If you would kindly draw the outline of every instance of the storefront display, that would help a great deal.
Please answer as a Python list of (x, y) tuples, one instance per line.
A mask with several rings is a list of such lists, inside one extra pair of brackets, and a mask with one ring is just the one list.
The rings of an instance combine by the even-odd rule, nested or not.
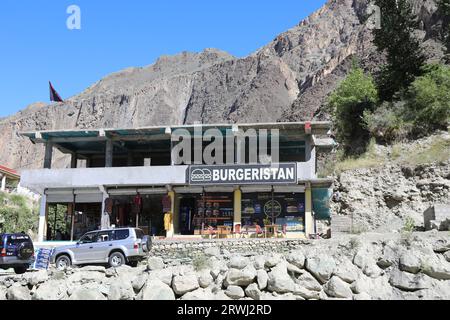
[(227, 226), (232, 227), (233, 225), (234, 214), (233, 203), (233, 198), (232, 194), (218, 193), (211, 193), (197, 198), (196, 210), (193, 217), (193, 224), (194, 234), (202, 234), (202, 230), (205, 230), (211, 227), (215, 229), (220, 226)]
[(242, 224), (244, 227), (256, 224), (263, 226), (268, 222), (276, 224), (280, 226), (285, 226), (287, 232), (304, 232), (305, 197), (304, 193), (247, 193), (243, 195), (242, 204)]

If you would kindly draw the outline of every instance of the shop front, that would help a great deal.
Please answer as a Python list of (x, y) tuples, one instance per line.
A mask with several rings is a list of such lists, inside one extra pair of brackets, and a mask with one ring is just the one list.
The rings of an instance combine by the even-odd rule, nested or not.
[(171, 210), (163, 207), (169, 194), (165, 188), (137, 188), (135, 189), (109, 189), (108, 193), (112, 206), (112, 211), (110, 215), (111, 224), (115, 227), (137, 227), (143, 230), (145, 234), (155, 236), (166, 236), (166, 232), (164, 222), (164, 213)]
[(275, 192), (275, 188), (269, 191), (255, 192), (244, 190), (242, 197), (242, 213), (241, 224), (244, 229), (256, 225), (263, 227), (270, 226), (277, 226), (278, 231), (285, 233), (305, 233), (305, 195), (304, 191), (300, 190), (305, 188), (291, 187), (293, 188), (285, 187), (283, 191)]
[(195, 236), (206, 236), (215, 235), (227, 237), (233, 236), (238, 232), (253, 229), (263, 230), (264, 235), (301, 237), (305, 235), (305, 226), (307, 202), (304, 185), (299, 185), (297, 178), (297, 164), (284, 163), (278, 166), (262, 165), (196, 166), (189, 166), (186, 186), (174, 188), (177, 197), (175, 234)]

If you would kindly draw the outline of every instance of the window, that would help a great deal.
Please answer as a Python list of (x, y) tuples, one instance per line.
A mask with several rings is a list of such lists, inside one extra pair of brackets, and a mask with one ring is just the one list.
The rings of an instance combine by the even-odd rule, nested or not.
[(102, 231), (104, 232), (99, 232), (97, 235), (96, 242), (105, 242), (112, 241), (112, 232), (110, 231)]
[(144, 232), (140, 229), (135, 229), (135, 231), (137, 239), (143, 239), (144, 237)]
[(114, 233), (114, 240), (124, 240), (128, 238), (130, 234), (128, 229), (123, 229), (125, 230), (115, 230)]
[(7, 237), (7, 246), (15, 246), (20, 244), (24, 242), (29, 242), (29, 237), (25, 235), (12, 235)]
[(83, 244), (86, 243), (93, 243), (96, 239), (97, 233), (89, 233), (87, 234), (82, 237), (81, 238), (79, 242)]

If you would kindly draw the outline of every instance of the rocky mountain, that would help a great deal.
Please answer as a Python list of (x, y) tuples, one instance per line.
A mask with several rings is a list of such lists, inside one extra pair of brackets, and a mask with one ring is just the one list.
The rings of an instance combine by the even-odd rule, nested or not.
[[(129, 69), (112, 74), (101, 80), (82, 93), (69, 99), (64, 103), (48, 104), (34, 104), (11, 117), (0, 119), (0, 163), (19, 169), (40, 167), (43, 151), (17, 134), (23, 131), (115, 127), (128, 127), (185, 124), (199, 121), (204, 123), (264, 122), (309, 120), (315, 117), (322, 119), (328, 116), (321, 108), (327, 96), (345, 75), (350, 65), (351, 58), (356, 55), (367, 70), (374, 70), (382, 58), (375, 51), (371, 42), (371, 32), (367, 27), (366, 17), (367, 0), (329, 0), (322, 8), (293, 28), (280, 35), (269, 44), (245, 58), (237, 58), (219, 50), (207, 49), (200, 53), (182, 53), (178, 55), (161, 57), (155, 64), (146, 67)], [(416, 12), (423, 24), (418, 32), (423, 39), (431, 58), (438, 59), (442, 56), (442, 47), (436, 40), (439, 19), (436, 15), (436, 0), (413, 0)], [(59, 154), (55, 166), (66, 165)]]

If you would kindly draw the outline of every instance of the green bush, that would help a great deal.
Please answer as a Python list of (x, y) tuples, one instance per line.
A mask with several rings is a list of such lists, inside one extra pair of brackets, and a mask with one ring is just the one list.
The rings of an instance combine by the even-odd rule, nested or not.
[(377, 91), (373, 79), (370, 75), (365, 75), (361, 68), (354, 67), (349, 74), (346, 79), (342, 81), (338, 87), (329, 98), (329, 107), (333, 110), (335, 124), (337, 133), (337, 139), (342, 145), (346, 155), (363, 153), (369, 138), (369, 133), (364, 125), (363, 118), (364, 111), (373, 110), (377, 102)]
[(443, 65), (430, 65), (426, 67), (426, 73), (422, 76), (418, 77), (411, 85), (408, 90), (406, 97), (406, 117), (408, 121), (414, 122), (415, 126), (414, 132), (419, 135), (428, 133), (436, 129), (444, 129), (448, 126), (450, 119), (450, 67)]
[(413, 127), (413, 123), (404, 119), (405, 109), (404, 104), (396, 103), (384, 102), (379, 108), (374, 111), (365, 111), (363, 117), (365, 126), (370, 133), (371, 136), (375, 138), (380, 142), (390, 143), (404, 140), (408, 137)]
[(37, 230), (38, 224), (38, 218), (39, 216), (37, 212), (33, 212), (34, 208), (33, 204), (23, 196), (14, 194), (10, 195), (2, 193), (0, 196), (0, 232), (6, 233), (25, 232)]
[(414, 231), (415, 229), (415, 223), (414, 219), (408, 216), (409, 217), (406, 217), (402, 231), (405, 232), (410, 233)]
[(428, 65), (423, 69), (424, 75), (416, 78), (412, 83), (405, 94), (402, 102), (384, 102), (374, 111), (366, 110), (363, 115), (365, 127), (371, 135), (381, 142), (390, 143), (403, 140), (409, 137), (416, 137), (426, 135), (438, 129), (446, 129), (450, 121), (450, 67), (443, 65)]

